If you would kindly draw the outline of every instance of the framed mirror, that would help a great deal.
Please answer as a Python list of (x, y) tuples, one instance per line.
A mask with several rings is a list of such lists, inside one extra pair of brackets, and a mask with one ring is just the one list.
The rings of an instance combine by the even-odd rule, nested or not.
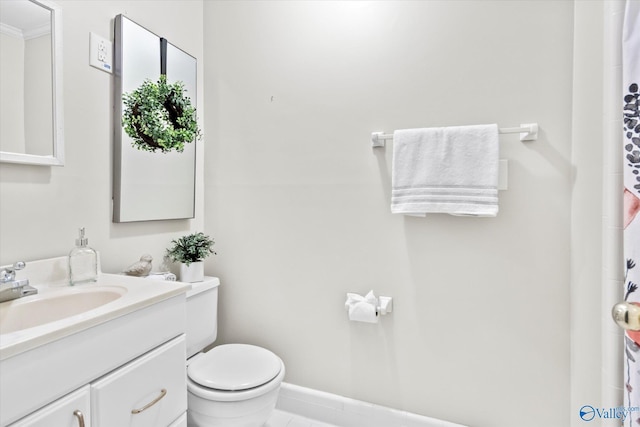
[(0, 2), (0, 162), (60, 166), (64, 164), (64, 136), (62, 72), (62, 11), (56, 4), (47, 0), (14, 0)]
[(120, 14), (115, 18), (114, 57), (115, 92), (114, 133), (113, 222), (127, 222), (195, 218), (195, 171), (196, 149), (195, 139), (184, 144), (183, 150), (155, 151), (140, 147), (126, 131), (123, 122), (126, 107), (123, 97), (137, 90), (146, 82), (158, 82), (161, 74), (165, 76), (168, 84), (179, 83), (183, 85), (184, 95), (188, 97), (192, 106), (197, 106), (196, 92), (197, 62), (195, 58), (126, 17)]

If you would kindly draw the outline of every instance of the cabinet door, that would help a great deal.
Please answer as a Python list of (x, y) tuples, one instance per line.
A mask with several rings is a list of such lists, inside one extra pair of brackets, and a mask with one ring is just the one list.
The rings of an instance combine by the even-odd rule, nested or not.
[(92, 419), (94, 426), (105, 427), (161, 427), (168, 426), (187, 410), (186, 372), (186, 347), (184, 335), (181, 336), (144, 355), (91, 384)]
[(63, 397), (44, 407), (22, 419), (10, 425), (11, 427), (91, 427), (90, 398), (90, 388), (88, 385)]

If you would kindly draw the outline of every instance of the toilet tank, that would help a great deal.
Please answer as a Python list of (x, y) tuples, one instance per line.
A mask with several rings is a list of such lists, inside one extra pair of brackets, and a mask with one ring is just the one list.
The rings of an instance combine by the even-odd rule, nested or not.
[(219, 279), (214, 277), (205, 277), (203, 282), (191, 283), (193, 288), (186, 293), (186, 328), (187, 358), (192, 356), (214, 342), (217, 336), (217, 310)]

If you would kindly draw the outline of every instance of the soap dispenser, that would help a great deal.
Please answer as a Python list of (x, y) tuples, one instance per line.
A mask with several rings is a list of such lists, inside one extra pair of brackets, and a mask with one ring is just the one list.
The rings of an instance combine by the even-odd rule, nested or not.
[(79, 237), (76, 241), (76, 246), (69, 254), (69, 282), (71, 286), (78, 284), (96, 282), (98, 274), (97, 269), (97, 255), (96, 251), (88, 246), (88, 240), (85, 236), (85, 228), (79, 228)]

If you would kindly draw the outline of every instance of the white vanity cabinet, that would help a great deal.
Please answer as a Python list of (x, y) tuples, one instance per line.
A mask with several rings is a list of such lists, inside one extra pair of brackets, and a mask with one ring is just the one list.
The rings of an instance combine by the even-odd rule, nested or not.
[[(46, 335), (34, 336), (27, 349), (21, 340), (26, 333), (18, 332), (1, 336), (0, 345), (0, 427), (185, 427), (187, 403), (186, 374), (186, 306), (185, 293), (189, 286), (177, 282), (165, 283), (103, 274), (101, 286), (109, 285), (111, 280), (119, 286), (127, 286), (127, 292), (119, 300), (122, 304), (105, 305), (104, 313), (99, 311), (94, 317), (84, 314), (44, 326)], [(10, 339), (15, 339), (16, 344), (10, 345)], [(155, 292), (151, 298), (147, 296), (149, 292)]]
[(50, 404), (34, 413), (11, 425), (13, 427), (91, 427), (90, 392), (90, 388), (88, 385)]
[(185, 336), (182, 335), (125, 365), (84, 387), (52, 403), (10, 426), (15, 427), (154, 427), (165, 426), (169, 427), (185, 425), (177, 421), (185, 413), (187, 406), (185, 360), (186, 345)]
[(172, 424), (168, 427), (187, 427), (187, 415), (185, 411), (173, 424)]

